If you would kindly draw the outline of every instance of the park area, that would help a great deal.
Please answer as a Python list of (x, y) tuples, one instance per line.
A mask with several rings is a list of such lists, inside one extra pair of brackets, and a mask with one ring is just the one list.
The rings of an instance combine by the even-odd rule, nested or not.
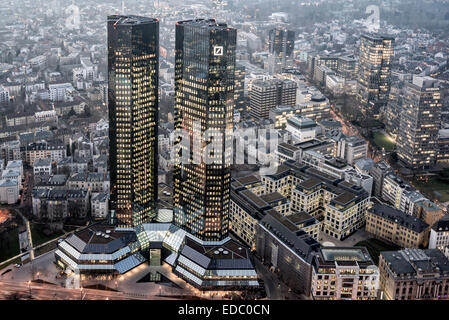
[(4, 230), (0, 236), (0, 262), (1, 262), (19, 254), (20, 250), (19, 249), (18, 230), (19, 229), (16, 228), (8, 230)]
[[(18, 233), (18, 227), (7, 230), (3, 230), (0, 234), (0, 263), (17, 255), (20, 253)], [(32, 223), (31, 228), (33, 242), (33, 246), (35, 247), (63, 235), (63, 232), (57, 232), (49, 234), (43, 230), (42, 231), (42, 226)], [(42, 248), (36, 250), (35, 256), (37, 256), (55, 248), (57, 243), (56, 240), (54, 243), (50, 243)], [(20, 263), (20, 258), (15, 259), (13, 263)]]
[(395, 149), (395, 145), (393, 141), (386, 135), (380, 131), (376, 131), (378, 132), (373, 132), (373, 138), (374, 142), (380, 149), (384, 148), (386, 152), (387, 151), (392, 151)]
[(416, 177), (413, 181), (414, 186), (427, 196), (432, 199), (436, 199), (441, 202), (445, 202), (449, 201), (449, 182), (442, 177), (438, 175), (432, 176)]
[(369, 239), (358, 242), (355, 246), (359, 246), (366, 247), (371, 257), (376, 265), (378, 265), (380, 254), (380, 252), (385, 251), (395, 251), (400, 249), (400, 247), (393, 244), (390, 244), (374, 238)]

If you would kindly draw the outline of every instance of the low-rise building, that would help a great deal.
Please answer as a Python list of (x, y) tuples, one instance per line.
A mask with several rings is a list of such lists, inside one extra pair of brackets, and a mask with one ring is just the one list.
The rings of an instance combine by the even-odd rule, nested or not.
[(109, 194), (105, 193), (100, 192), (102, 193), (92, 193), (91, 200), (91, 214), (92, 218), (98, 220), (102, 220), (106, 218), (108, 214), (109, 210), (109, 200), (108, 195)]
[(69, 156), (71, 157), (66, 157), (57, 162), (57, 169), (58, 173), (72, 174), (79, 173), (86, 173), (88, 170), (88, 159), (84, 158), (75, 157)]
[(290, 200), (290, 214), (301, 212), (305, 212), (322, 222), (323, 231), (327, 234), (340, 240), (344, 239), (363, 226), (365, 222), (365, 216), (366, 210), (370, 202), (368, 193), (362, 188), (356, 185), (343, 181), (339, 178), (322, 172), (315, 168), (311, 168), (307, 166), (299, 166), (293, 162), (286, 161), (283, 165), (279, 166), (276, 173), (271, 175), (263, 176), (262, 180), (265, 184), (266, 192), (278, 192)]
[(36, 218), (51, 221), (61, 221), (70, 217), (82, 219), (86, 218), (90, 206), (89, 201), (89, 193), (87, 190), (79, 189), (71, 190), (73, 189), (47, 189), (43, 188), (41, 189), (33, 189), (32, 194), (32, 202), (33, 214)]
[(20, 176), (20, 180), (21, 182), (24, 176), (23, 171), (23, 161), (21, 160), (9, 160), (7, 164), (5, 169), (8, 170), (14, 170), (18, 172)]
[(288, 219), (298, 227), (304, 231), (311, 237), (317, 241), (319, 241), (320, 237), (321, 223), (315, 218), (309, 214), (305, 212), (297, 212), (299, 213), (295, 213), (288, 215)]
[(429, 244), (429, 249), (438, 249), (444, 251), (447, 246), (449, 246), (449, 215), (447, 215), (435, 223), (432, 227), (430, 231)]
[(50, 175), (52, 170), (52, 166), (51, 159), (49, 158), (36, 158), (33, 164), (33, 171), (35, 176), (45, 174)]
[(369, 254), (367, 249), (363, 247), (326, 247), (319, 250), (318, 254), (314, 256), (312, 272), (311, 291), (313, 298), (319, 300), (376, 300), (379, 286), (379, 271)]
[(44, 175), (39, 175), (34, 177), (34, 188), (37, 189), (65, 189), (68, 177), (68, 176), (62, 174), (58, 174), (54, 175), (42, 174)]
[(380, 283), (380, 287), (383, 293), (383, 298), (389, 300), (445, 300), (449, 299), (449, 260), (439, 249), (404, 249), (399, 251), (387, 251), (381, 252), (379, 261)]
[(60, 142), (54, 141), (47, 142), (40, 142), (32, 143), (26, 146), (21, 147), (22, 157), (28, 164), (32, 165), (36, 159), (41, 158), (50, 158), (52, 162), (56, 162), (66, 157), (67, 150), (64, 144)]
[(350, 164), (354, 164), (355, 160), (361, 159), (362, 158), (366, 158), (368, 153), (368, 144), (363, 138), (356, 136), (350, 136), (342, 139), (339, 143), (337, 149), (337, 156), (345, 160)]
[(6, 179), (0, 179), (0, 203), (5, 204), (14, 204), (18, 201), (19, 197), (19, 184), (17, 180), (18, 179), (10, 179), (4, 178)]
[(67, 183), (68, 187), (72, 189), (85, 189), (91, 192), (109, 192), (110, 185), (110, 181), (109, 174), (93, 173), (79, 173), (72, 175), (69, 179)]
[(352, 167), (348, 165), (346, 161), (336, 158), (329, 156), (324, 155), (316, 151), (308, 150), (303, 153), (301, 161), (302, 163), (315, 168), (320, 171), (338, 178), (344, 178), (345, 172), (351, 169)]
[(445, 216), (445, 214), (439, 205), (427, 199), (419, 200), (414, 203), (413, 210), (413, 215), (427, 223), (429, 226), (433, 226), (434, 224)]
[(415, 217), (387, 205), (379, 204), (377, 203), (367, 210), (365, 230), (371, 234), (376, 238), (393, 243), (404, 248), (422, 248), (427, 246), (428, 238), (428, 229), (429, 225), (423, 221)]
[(327, 204), (326, 209), (324, 222), (324, 232), (339, 240), (343, 240), (362, 227), (365, 223), (365, 215), (370, 202), (367, 193), (357, 194), (347, 191), (345, 191), (338, 195)]
[(300, 159), (301, 153), (301, 149), (298, 147), (292, 144), (282, 142), (278, 145), (276, 150), (275, 152), (276, 160), (278, 163), (282, 163), (289, 160), (294, 161), (299, 161)]
[(161, 266), (162, 260), (172, 267), (173, 273), (180, 277), (192, 285), (205, 290), (233, 290), (259, 288), (257, 276), (247, 249), (243, 246), (228, 237), (220, 241), (209, 242), (200, 240), (178, 227), (170, 223), (150, 223), (140, 225), (134, 228), (117, 228), (108, 225), (94, 224), (68, 237), (58, 244), (58, 248), (55, 252), (55, 258), (58, 265), (64, 270), (68, 269), (80, 274), (81, 280), (88, 279), (112, 279), (133, 269), (146, 261), (153, 266)]
[(19, 171), (11, 169), (6, 169), (2, 171), (1, 175), (1, 179), (10, 180), (14, 180), (18, 182), (19, 190), (23, 189), (22, 188), (22, 180)]
[(289, 132), (291, 135), (293, 142), (298, 143), (304, 142), (315, 139), (316, 136), (317, 124), (309, 118), (301, 117), (294, 116), (287, 119), (287, 122), (285, 130)]
[(311, 290), (312, 262), (314, 255), (321, 245), (287, 218), (274, 211), (270, 211), (264, 217), (257, 226), (256, 237), (256, 255), (266, 263), (270, 265), (270, 269), (276, 273), (281, 281), (288, 284), (289, 288), (295, 292), (304, 294), (309, 297)]

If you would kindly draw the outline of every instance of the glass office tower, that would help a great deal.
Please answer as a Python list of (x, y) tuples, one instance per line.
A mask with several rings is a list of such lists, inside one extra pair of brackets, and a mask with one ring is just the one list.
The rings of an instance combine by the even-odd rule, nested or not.
[(120, 227), (133, 227), (149, 221), (156, 215), (158, 176), (158, 147), (157, 143), (158, 129), (158, 85), (159, 27), (158, 20), (146, 17), (113, 15), (108, 17), (108, 95), (109, 119), (111, 196), (110, 201), (111, 218)]
[(442, 105), (440, 87), (438, 80), (430, 77), (424, 77), (414, 76), (412, 83), (406, 83), (404, 92), (403, 101), (400, 111), (397, 150), (398, 158), (409, 168), (415, 170), (427, 170), (432, 168), (435, 164), (437, 159), (439, 148), (438, 141), (441, 122), (441, 111)]
[[(184, 147), (178, 152), (174, 168), (174, 223), (183, 228), (193, 235), (205, 241), (219, 241), (227, 236), (229, 224), (231, 164), (232, 154), (232, 141), (234, 98), (236, 30), (214, 20), (200, 20), (181, 21), (176, 24), (175, 88), (176, 92), (175, 113), (175, 126), (177, 130), (184, 130), (188, 135), (187, 139), (190, 146), (188, 161), (181, 161), (179, 157)], [(207, 129), (220, 138), (222, 149), (212, 155), (214, 163), (206, 163), (204, 157), (195, 160), (194, 152), (195, 142), (203, 136)], [(211, 140), (206, 139), (199, 142), (202, 151)], [(175, 149), (184, 144), (178, 139), (175, 143)]]
[(394, 38), (386, 36), (382, 36), (362, 35), (360, 39), (360, 47), (359, 74), (357, 86), (357, 99), (361, 106), (362, 110), (375, 115), (379, 113), (381, 107), (385, 106), (388, 100), (390, 89), (391, 66), (394, 53)]
[(271, 74), (274, 74), (282, 72), (282, 69), (287, 67), (288, 63), (287, 63), (293, 56), (294, 46), (295, 32), (282, 28), (275, 28), (270, 30), (268, 36), (269, 48), (268, 69)]

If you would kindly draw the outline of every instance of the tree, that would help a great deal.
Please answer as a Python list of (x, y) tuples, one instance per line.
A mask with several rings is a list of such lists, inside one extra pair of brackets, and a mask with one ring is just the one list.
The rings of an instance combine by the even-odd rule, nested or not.
[(84, 110), (84, 117), (88, 118), (91, 117), (91, 112), (90, 107), (86, 106)]
[(72, 107), (68, 114), (68, 117), (71, 117), (77, 114), (75, 112), (73, 108), (73, 107)]
[(392, 152), (390, 155), (390, 159), (393, 163), (397, 163), (399, 159), (398, 160), (398, 156), (396, 152)]

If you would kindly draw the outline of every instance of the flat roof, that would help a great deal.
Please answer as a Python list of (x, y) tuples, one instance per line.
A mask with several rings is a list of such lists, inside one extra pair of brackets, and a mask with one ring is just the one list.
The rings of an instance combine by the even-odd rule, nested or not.
[(297, 225), (303, 223), (303, 222), (307, 222), (312, 220), (316, 220), (315, 218), (306, 212), (302, 211), (302, 212), (295, 213), (287, 216), (288, 219), (292, 222)]
[(372, 260), (366, 248), (360, 247), (350, 247), (346, 248), (340, 247), (329, 247), (325, 248), (321, 248), (322, 258), (323, 256), (324, 261), (328, 262), (343, 261), (371, 262)]
[(158, 19), (154, 18), (132, 15), (109, 15), (108, 17), (108, 21), (116, 22), (116, 25), (130, 25), (148, 23), (153, 23), (158, 22)]
[(284, 200), (286, 202), (287, 200), (283, 195), (278, 192), (273, 192), (273, 193), (262, 195), (260, 197), (261, 199), (269, 204), (280, 201)]
[(321, 185), (322, 181), (316, 178), (312, 177), (308, 179), (303, 181), (304, 182), (300, 182), (297, 186), (303, 187), (305, 189), (310, 189), (315, 187)]
[[(134, 234), (135, 236), (135, 231), (130, 231), (118, 229), (111, 225), (95, 224), (83, 230), (76, 233), (77, 237), (87, 244), (107, 244), (112, 242), (124, 236)], [(127, 245), (127, 243), (123, 245)]]
[(247, 185), (257, 183), (262, 181), (254, 175), (250, 175), (248, 176), (234, 179), (243, 185)]
[(352, 201), (356, 200), (357, 199), (357, 195), (354, 194), (349, 192), (345, 191), (332, 200), (338, 204), (343, 205), (343, 206), (348, 204)]
[(254, 205), (258, 208), (262, 208), (267, 207), (270, 205), (260, 197), (255, 194), (250, 190), (245, 190), (239, 193), (243, 195), (244, 195), (247, 200), (248, 200)]

